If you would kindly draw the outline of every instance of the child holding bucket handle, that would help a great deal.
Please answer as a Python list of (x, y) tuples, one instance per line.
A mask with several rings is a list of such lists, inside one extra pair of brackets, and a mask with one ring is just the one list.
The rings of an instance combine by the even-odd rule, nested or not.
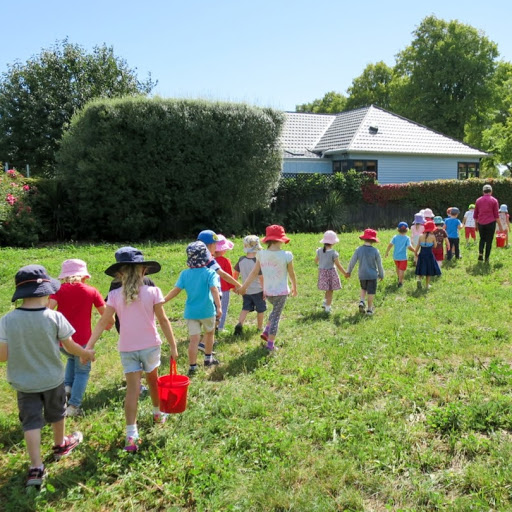
[(211, 259), (211, 255), (205, 244), (199, 240), (188, 245), (186, 249), (188, 269), (181, 272), (175, 286), (165, 297), (165, 302), (174, 298), (184, 289), (188, 295), (185, 305), (184, 317), (187, 321), (190, 342), (188, 351), (189, 361), (189, 368), (188, 375), (193, 377), (197, 372), (197, 359), (202, 327), (204, 331), (204, 367), (212, 367), (220, 363), (213, 355), (213, 349), (215, 326), (216, 320), (222, 316), (222, 311), (219, 291), (217, 286), (218, 278), (215, 270), (208, 268), (208, 264)]
[[(240, 289), (240, 293), (244, 295), (252, 281), (257, 278), (261, 270), (263, 277), (264, 295), (273, 307), (268, 319), (268, 323), (260, 337), (267, 342), (266, 348), (272, 353), (275, 349), (275, 340), (278, 329), (280, 317), (289, 294), (293, 297), (297, 296), (296, 278), (293, 263), (293, 253), (281, 249), (282, 243), (287, 244), (290, 240), (286, 235), (283, 227), (279, 225), (271, 225), (266, 228), (266, 236), (262, 239), (262, 243), (267, 243), (267, 250), (262, 250), (257, 253), (256, 264)], [(288, 284), (288, 277), (292, 283), (291, 292)]]
[(341, 289), (341, 283), (336, 268), (347, 278), (347, 273), (339, 261), (339, 253), (332, 248), (334, 244), (338, 243), (339, 239), (334, 231), (329, 230), (324, 233), (321, 243), (325, 245), (316, 250), (315, 263), (319, 266), (318, 273), (318, 289), (325, 291), (323, 306), (326, 313), (330, 314), (333, 295), (333, 291)]
[(86, 347), (93, 348), (106, 326), (113, 322), (114, 314), (118, 314), (120, 321), (120, 335), (118, 345), (127, 384), (125, 403), (126, 435), (126, 444), (124, 449), (129, 452), (137, 452), (140, 442), (136, 419), (140, 388), (141, 372), (145, 372), (153, 407), (153, 419), (155, 423), (165, 423), (167, 415), (160, 412), (157, 382), (160, 363), (161, 341), (155, 322), (156, 318), (170, 346), (171, 356), (175, 360), (178, 356), (177, 349), (172, 327), (163, 309), (164, 299), (161, 290), (157, 287), (150, 287), (143, 284), (144, 275), (160, 272), (161, 266), (157, 261), (145, 261), (141, 251), (131, 247), (122, 247), (116, 253), (116, 262), (104, 272), (111, 277), (120, 276), (122, 287), (112, 291), (108, 294), (106, 310), (93, 331)]
[[(93, 305), (101, 316), (105, 310), (105, 303), (99, 291), (85, 282), (91, 277), (88, 272), (86, 263), (79, 259), (69, 259), (64, 261), (58, 279), (62, 281), (62, 285), (58, 291), (50, 296), (48, 308), (57, 310), (63, 314), (76, 331), (72, 339), (81, 346), (85, 346), (91, 334), (91, 319)], [(89, 378), (91, 363), (82, 364), (79, 357), (69, 354), (63, 350), (67, 358), (64, 381), (66, 395), (68, 402), (66, 414), (69, 417), (82, 415), (81, 404)]]

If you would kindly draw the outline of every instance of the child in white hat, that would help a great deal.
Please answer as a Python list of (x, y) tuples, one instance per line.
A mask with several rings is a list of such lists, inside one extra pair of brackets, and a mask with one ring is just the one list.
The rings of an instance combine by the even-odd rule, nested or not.
[(325, 244), (316, 250), (315, 262), (318, 266), (318, 289), (325, 291), (324, 301), (322, 306), (326, 313), (330, 313), (333, 295), (333, 291), (341, 289), (341, 283), (336, 268), (342, 273), (344, 277), (347, 277), (347, 273), (339, 261), (339, 253), (333, 249), (333, 245), (340, 241), (334, 231), (328, 230), (324, 234), (320, 243)]
[(508, 236), (510, 229), (510, 222), (509, 217), (508, 208), (506, 204), (502, 204), (499, 209), (499, 218), (503, 229), (498, 232), (505, 235), (505, 247), (509, 247)]

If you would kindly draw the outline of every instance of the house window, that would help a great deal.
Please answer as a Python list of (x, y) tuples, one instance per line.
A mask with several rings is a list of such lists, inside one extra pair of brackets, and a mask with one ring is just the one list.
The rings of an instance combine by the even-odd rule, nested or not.
[(479, 163), (458, 162), (458, 179), (462, 180), (470, 178), (479, 178)]
[(345, 159), (343, 160), (333, 160), (333, 173), (346, 172), (352, 168), (358, 172), (368, 171), (366, 172), (374, 172), (377, 176), (378, 168), (378, 160), (361, 160)]

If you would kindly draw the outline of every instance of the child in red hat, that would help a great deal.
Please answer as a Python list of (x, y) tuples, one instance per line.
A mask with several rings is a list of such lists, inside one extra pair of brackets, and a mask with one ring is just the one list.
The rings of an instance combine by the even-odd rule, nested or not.
[(437, 276), (441, 275), (441, 271), (433, 253), (433, 249), (438, 245), (434, 233), (436, 226), (433, 221), (427, 221), (424, 226), (424, 233), (420, 236), (418, 245), (415, 250), (415, 253), (417, 257), (417, 264), (415, 272), (417, 276), (417, 286), (420, 290), (422, 286), (421, 279), (424, 275), (426, 278), (426, 289), (430, 288), (429, 280), (431, 276)]
[[(359, 305), (359, 311), (368, 315), (373, 315), (374, 311), (373, 304), (377, 287), (377, 277), (380, 281), (385, 277), (380, 254), (377, 248), (372, 245), (379, 242), (376, 231), (369, 228), (364, 231), (363, 235), (359, 237), (364, 243), (356, 249), (349, 263), (347, 271), (347, 277), (349, 277), (355, 265), (359, 262), (358, 274), (360, 282), (361, 289)], [(368, 307), (366, 310), (365, 299), (368, 298)]]
[[(287, 244), (290, 240), (286, 235), (283, 227), (279, 225), (271, 225), (266, 228), (266, 235), (262, 242), (267, 244), (267, 250), (258, 251), (256, 264), (239, 291), (242, 295), (246, 294), (247, 289), (251, 282), (256, 279), (261, 270), (263, 277), (264, 294), (273, 307), (266, 326), (261, 336), (267, 343), (266, 348), (270, 351), (275, 350), (275, 340), (278, 329), (280, 317), (288, 295), (297, 296), (296, 278), (293, 263), (293, 253), (281, 249), (282, 243)], [(292, 286), (290, 291), (288, 283), (288, 277)]]

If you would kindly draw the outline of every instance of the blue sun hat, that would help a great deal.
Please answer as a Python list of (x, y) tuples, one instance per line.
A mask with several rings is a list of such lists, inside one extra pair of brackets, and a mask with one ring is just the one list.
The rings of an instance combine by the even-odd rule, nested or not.
[(407, 231), (408, 229), (408, 225), (407, 223), (402, 221), (401, 223), (400, 221), (397, 227), (398, 231)]
[(187, 266), (191, 268), (199, 268), (204, 267), (208, 264), (211, 259), (211, 254), (210, 252), (204, 243), (200, 241), (196, 241), (189, 244), (186, 249), (187, 259)]
[(502, 204), (500, 207), (499, 211), (503, 213), (508, 213), (508, 208), (506, 204)]
[(218, 235), (213, 231), (211, 230), (204, 230), (199, 233), (197, 240), (202, 242), (207, 246), (217, 242), (219, 239)]
[(442, 225), (444, 225), (444, 221), (441, 216), (435, 216), (433, 220), (434, 224), (437, 226)]
[(425, 222), (425, 220), (422, 214), (421, 213), (417, 213), (414, 215), (414, 219), (413, 223), (415, 224), (419, 224), (423, 225)]
[(48, 296), (58, 291), (61, 285), (57, 279), (50, 277), (45, 267), (38, 265), (28, 265), (19, 269), (15, 276), (15, 284), (16, 288), (12, 298), (12, 303), (19, 299)]

